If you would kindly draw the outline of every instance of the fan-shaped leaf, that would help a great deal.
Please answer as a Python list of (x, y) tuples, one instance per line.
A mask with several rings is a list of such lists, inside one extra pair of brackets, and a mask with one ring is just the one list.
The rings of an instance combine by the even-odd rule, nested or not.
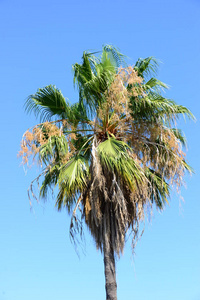
[(69, 109), (69, 105), (67, 104), (65, 99), (60, 90), (55, 87), (56, 86), (50, 85), (40, 89), (34, 94), (29, 96), (25, 104), (25, 108), (28, 113), (34, 112), (37, 118), (39, 116), (42, 121), (47, 121), (51, 120), (52, 117), (56, 115), (62, 118), (64, 118), (68, 109)]

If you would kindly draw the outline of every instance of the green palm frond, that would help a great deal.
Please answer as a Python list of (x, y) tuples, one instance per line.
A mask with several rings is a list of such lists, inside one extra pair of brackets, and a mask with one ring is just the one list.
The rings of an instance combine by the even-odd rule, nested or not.
[(181, 130), (176, 128), (171, 128), (170, 130), (172, 131), (175, 136), (181, 143), (185, 148), (187, 145), (187, 141), (185, 136)]
[(85, 111), (86, 111), (86, 114), (89, 108), (90, 110), (94, 107), (96, 102), (98, 102), (99, 95), (100, 95), (99, 91), (99, 87), (98, 82), (94, 79), (96, 79), (96, 77), (93, 73), (87, 56), (83, 57), (83, 61), (82, 65), (81, 65), (77, 63), (73, 65), (74, 79), (74, 85), (76, 85), (78, 89), (79, 93), (79, 103), (83, 106)]
[(64, 182), (60, 182), (62, 183), (59, 183), (59, 187), (58, 194), (57, 194), (55, 206), (56, 206), (58, 210), (61, 210), (64, 206), (68, 211), (69, 214), (72, 210), (78, 196), (78, 194), (76, 191), (74, 194), (70, 194), (70, 195), (67, 193), (66, 186)]
[(121, 53), (120, 52), (117, 48), (111, 45), (105, 45), (103, 48), (103, 52), (102, 56), (104, 55), (104, 51), (105, 52), (109, 54), (109, 57), (114, 66), (118, 67), (123, 66), (127, 65), (126, 64), (125, 59), (125, 55), (124, 55)]
[(155, 121), (162, 120), (166, 119), (167, 122), (170, 122), (176, 120), (180, 115), (189, 117), (191, 119), (196, 119), (193, 115), (190, 110), (183, 106), (179, 105), (176, 104), (173, 100), (165, 98), (161, 95), (156, 93), (148, 93), (146, 96), (142, 97), (139, 101), (133, 97), (131, 99), (131, 107), (135, 120), (150, 120)]
[(144, 78), (152, 74), (156, 74), (157, 72), (158, 64), (158, 60), (151, 56), (144, 59), (140, 58), (138, 60), (136, 63), (134, 68), (137, 72), (140, 77)]
[(64, 135), (60, 135), (62, 136), (51, 136), (49, 137), (47, 142), (40, 147), (39, 155), (39, 159), (46, 165), (50, 164), (53, 161), (59, 162), (68, 152), (68, 144), (66, 139)]
[(123, 178), (131, 188), (135, 187), (137, 181), (141, 182), (144, 178), (144, 174), (142, 170), (138, 164), (132, 159), (131, 158), (128, 153), (129, 146), (125, 143), (114, 138), (108, 138), (107, 140), (103, 142), (98, 145), (97, 150), (99, 154), (100, 159), (103, 165), (111, 172), (115, 173), (115, 172), (119, 174), (119, 176)]
[(156, 92), (160, 92), (160, 90), (167, 89), (169, 88), (168, 85), (167, 85), (159, 80), (155, 78), (152, 77), (149, 81), (144, 84), (143, 87), (145, 91), (151, 90), (155, 90)]
[(63, 119), (66, 115), (67, 110), (69, 109), (69, 105), (67, 104), (65, 99), (60, 90), (58, 89), (54, 86), (50, 85), (40, 89), (34, 94), (29, 96), (25, 104), (25, 110), (29, 113), (35, 112), (34, 113), (36, 117), (40, 116), (41, 121), (47, 121), (51, 120), (53, 116), (58, 116)]
[(78, 86), (78, 87), (82, 85), (93, 78), (93, 73), (91, 65), (91, 61), (88, 56), (87, 53), (83, 52), (82, 64), (75, 63), (72, 67), (74, 74), (74, 85), (77, 84)]
[(175, 115), (175, 104), (174, 102), (170, 100), (165, 98), (158, 94), (147, 94), (149, 95), (142, 97), (139, 102), (137, 99), (131, 98), (131, 107), (133, 115), (136, 121), (137, 120), (145, 120), (154, 121), (156, 122), (157, 120), (167, 116), (171, 119), (172, 118), (170, 117)]
[(46, 173), (45, 174), (43, 181), (40, 188), (40, 197), (44, 199), (47, 199), (47, 197), (49, 189), (53, 189), (56, 185), (58, 180), (59, 174), (59, 167), (58, 165), (54, 165), (56, 166), (50, 167), (48, 168)]
[(151, 192), (150, 198), (153, 204), (155, 202), (157, 208), (161, 209), (161, 211), (164, 207), (167, 202), (168, 204), (168, 200), (170, 193), (170, 189), (169, 184), (167, 184), (160, 174), (149, 168), (146, 168), (145, 170), (145, 174), (148, 179), (150, 184), (149, 188), (151, 191)]
[(95, 110), (99, 107), (104, 100), (104, 93), (108, 90), (109, 86), (113, 80), (119, 66), (123, 64), (124, 66), (124, 56), (115, 48), (109, 45), (103, 47), (102, 56), (98, 58), (91, 53), (87, 52), (83, 52), (82, 63), (80, 64), (77, 63), (73, 65), (74, 79), (74, 83), (77, 87), (79, 91), (79, 103), (83, 103), (85, 106), (85, 111), (87, 111), (86, 106), (90, 108), (91, 112)]
[(63, 165), (60, 169), (58, 181), (59, 191), (57, 197), (56, 204), (59, 210), (63, 207), (65, 207), (68, 209), (69, 213), (73, 207), (74, 203), (78, 200), (77, 199), (87, 186), (87, 182), (89, 174), (89, 168), (87, 159), (81, 155), (76, 155), (68, 161), (67, 164)]
[(186, 162), (184, 159), (182, 163), (186, 171), (188, 171), (190, 174), (195, 173), (194, 169), (187, 163)]
[[(102, 155), (106, 156), (117, 157), (125, 155), (126, 157), (127, 153), (127, 149), (130, 148), (124, 142), (114, 139), (116, 138), (109, 137), (107, 140), (99, 144), (98, 149), (99, 152), (103, 154)], [(106, 160), (106, 157), (105, 158)]]
[(195, 121), (196, 119), (190, 110), (184, 106), (176, 104), (174, 106), (174, 112), (178, 118), (179, 115), (182, 115), (183, 117), (187, 116), (190, 119)]
[(74, 194), (75, 193), (82, 191), (86, 186), (88, 175), (89, 174), (88, 161), (83, 156), (79, 154), (80, 155), (76, 155), (67, 162), (60, 170), (59, 182), (64, 184), (65, 188), (65, 193), (70, 196)]
[(88, 119), (87, 114), (85, 108), (82, 104), (83, 103), (75, 103), (70, 106), (66, 113), (66, 118), (69, 124), (71, 124), (76, 127), (79, 124), (77, 123), (81, 123), (83, 127), (83, 129), (85, 125), (89, 123), (90, 120)]

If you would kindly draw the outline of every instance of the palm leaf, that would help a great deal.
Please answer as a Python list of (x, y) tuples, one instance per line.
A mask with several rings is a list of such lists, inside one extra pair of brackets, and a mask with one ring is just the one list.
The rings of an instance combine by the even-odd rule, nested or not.
[(117, 48), (111, 45), (105, 45), (103, 48), (103, 52), (102, 57), (106, 51), (109, 55), (109, 57), (114, 66), (118, 67), (126, 65), (125, 60), (125, 55), (124, 55), (121, 53), (120, 52)]
[(185, 148), (187, 145), (187, 141), (185, 136), (181, 130), (176, 128), (171, 128), (171, 130), (175, 136), (181, 143)]
[(46, 165), (47, 165), (53, 161), (59, 162), (68, 152), (68, 144), (66, 139), (64, 135), (60, 135), (62, 136), (51, 136), (49, 137), (47, 142), (40, 147), (39, 155), (39, 159)]
[(151, 190), (150, 198), (153, 204), (155, 202), (157, 208), (158, 208), (162, 210), (164, 207), (166, 203), (168, 203), (167, 197), (168, 198), (170, 194), (170, 190), (169, 186), (158, 172), (156, 172), (153, 170), (149, 168), (147, 168), (146, 167), (145, 174), (148, 179), (150, 184), (149, 189), (150, 190)]
[(163, 89), (167, 89), (169, 88), (168, 85), (167, 85), (159, 80), (155, 78), (152, 77), (149, 81), (144, 84), (143, 87), (145, 90), (146, 91), (150, 90), (154, 90), (158, 92)]
[(97, 150), (99, 154), (100, 159), (103, 165), (111, 172), (116, 173), (125, 180), (132, 190), (133, 189), (134, 189), (137, 181), (142, 182), (143, 178), (144, 178), (144, 174), (142, 170), (138, 164), (132, 159), (131, 158), (128, 153), (129, 147), (127, 144), (114, 138), (107, 138), (109, 139), (103, 142), (98, 145)]
[(185, 116), (186, 116), (191, 119), (196, 119), (193, 115), (190, 110), (183, 106), (179, 105), (176, 104), (173, 100), (165, 98), (161, 95), (157, 93), (152, 92), (154, 93), (149, 92), (146, 96), (140, 98), (140, 101), (139, 101), (133, 97), (131, 97), (131, 107), (133, 114), (135, 120), (147, 120), (156, 122), (157, 121), (162, 121), (166, 120), (168, 122), (175, 121), (180, 115)]
[(63, 182), (65, 185), (66, 193), (70, 195), (76, 192), (77, 191), (81, 191), (86, 185), (89, 170), (88, 169), (88, 163), (86, 159), (81, 155), (76, 155), (72, 158), (61, 168), (60, 173), (59, 182)]
[(55, 187), (57, 183), (59, 175), (59, 166), (57, 165), (54, 166), (49, 168), (46, 173), (44, 177), (44, 179), (41, 185), (40, 190), (40, 197), (46, 199), (47, 199), (48, 191), (50, 189), (51, 189)]
[(60, 90), (55, 87), (56, 86), (50, 85), (40, 89), (34, 94), (29, 96), (25, 104), (25, 110), (29, 113), (35, 112), (34, 113), (36, 117), (40, 116), (41, 121), (48, 121), (52, 119), (52, 117), (56, 115), (62, 118), (64, 118), (66, 115), (67, 110), (69, 109), (69, 105), (67, 104), (65, 99)]
[(151, 56), (144, 59), (140, 58), (138, 60), (135, 65), (134, 69), (137, 71), (138, 75), (139, 76), (143, 78), (151, 74), (156, 74), (158, 66), (158, 60)]

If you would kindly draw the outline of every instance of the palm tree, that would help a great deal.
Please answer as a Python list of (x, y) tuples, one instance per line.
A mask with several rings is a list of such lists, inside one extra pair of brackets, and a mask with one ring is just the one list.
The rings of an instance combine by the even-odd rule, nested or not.
[(41, 173), (31, 184), (29, 190), (29, 197), (36, 197), (33, 191), (33, 185), (36, 180), (40, 185), (40, 197), (48, 199), (48, 190), (57, 186), (57, 192), (56, 204), (58, 209), (66, 207), (71, 215), (71, 221), (70, 232), (72, 240), (76, 243), (76, 232), (82, 233), (82, 220), (84, 220), (104, 258), (106, 289), (106, 300), (117, 300), (117, 290), (115, 264), (115, 258), (120, 256), (123, 251), (126, 237), (132, 234), (132, 241), (133, 249), (139, 234), (139, 224), (144, 220), (146, 211), (151, 212), (154, 204), (159, 211), (163, 209), (169, 198), (171, 186), (181, 187), (185, 171), (192, 172), (185, 160), (185, 155), (182, 149), (186, 143), (185, 139), (180, 130), (176, 128), (176, 122), (180, 115), (185, 115), (193, 119), (192, 113), (185, 107), (177, 104), (162, 95), (162, 90), (168, 86), (154, 77), (157, 67), (157, 62), (152, 56), (145, 59), (139, 59), (133, 67), (127, 65), (124, 57), (115, 47), (107, 45), (102, 48), (101, 54), (84, 52), (81, 65), (77, 63), (73, 65), (74, 77), (74, 83), (79, 93), (79, 102), (71, 105), (66, 100), (59, 89), (54, 86), (50, 85), (40, 89), (34, 94), (29, 96), (26, 103), (27, 112), (34, 112), (36, 117), (40, 117), (41, 123), (26, 131), (22, 140), (20, 153), (24, 164), (29, 162), (30, 155), (43, 166)]

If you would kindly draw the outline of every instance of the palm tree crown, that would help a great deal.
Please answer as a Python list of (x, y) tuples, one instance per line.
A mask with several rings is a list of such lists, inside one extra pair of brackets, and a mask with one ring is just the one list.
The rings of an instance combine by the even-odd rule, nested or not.
[[(97, 247), (103, 251), (110, 249), (118, 256), (122, 253), (127, 233), (133, 232), (133, 243), (138, 235), (138, 228), (140, 221), (144, 220), (145, 209), (152, 208), (154, 203), (158, 209), (162, 210), (170, 194), (170, 186), (181, 187), (184, 173), (191, 170), (185, 159), (185, 154), (182, 149), (185, 145), (186, 141), (180, 130), (176, 128), (176, 122), (180, 115), (185, 115), (193, 119), (191, 112), (185, 107), (177, 104), (162, 95), (162, 90), (167, 88), (166, 84), (151, 76), (155, 74), (157, 66), (156, 60), (152, 57), (144, 59), (139, 59), (133, 67), (126, 64), (124, 56), (114, 47), (108, 45), (103, 47), (101, 54), (84, 52), (81, 65), (77, 63), (73, 65), (74, 77), (74, 83), (79, 93), (79, 102), (71, 105), (65, 100), (60, 90), (54, 86), (50, 85), (40, 89), (33, 95), (29, 96), (26, 103), (27, 112), (33, 112), (41, 118), (41, 123), (26, 131), (23, 137), (20, 154), (24, 163), (28, 163), (30, 155), (44, 167), (36, 182), (42, 178), (40, 190), (40, 197), (47, 198), (49, 189), (57, 185), (58, 189), (56, 204), (59, 210), (65, 206), (72, 215), (70, 233), (73, 238), (77, 230), (81, 232), (81, 222), (83, 218), (96, 242)], [(77, 216), (77, 211), (81, 212), (81, 220)], [(31, 183), (29, 193), (33, 192)]]

